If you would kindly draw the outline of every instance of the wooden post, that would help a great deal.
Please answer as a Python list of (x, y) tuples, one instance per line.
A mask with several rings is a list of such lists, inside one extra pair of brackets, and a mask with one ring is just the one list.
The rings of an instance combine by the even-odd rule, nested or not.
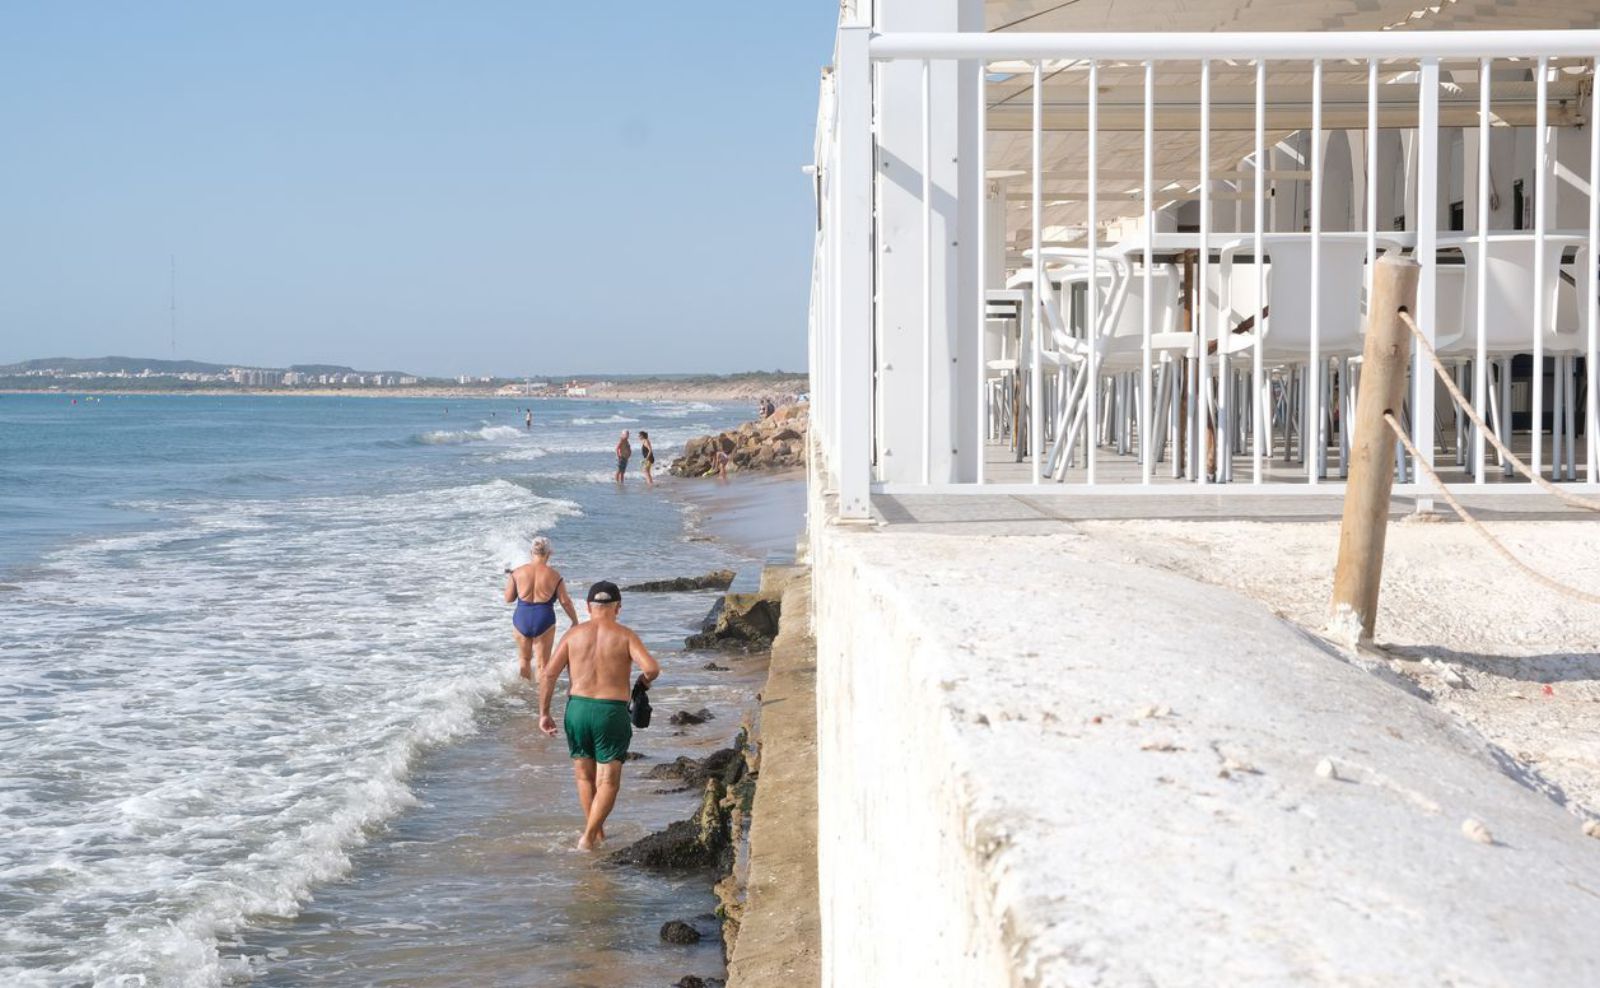
[(1385, 413), (1401, 414), (1411, 353), (1411, 333), (1400, 317), (1401, 310), (1415, 314), (1420, 267), (1414, 260), (1389, 255), (1376, 261), (1355, 416), (1331, 610), (1336, 617), (1347, 609), (1360, 620), (1362, 640), (1372, 639), (1379, 596), (1387, 524), (1395, 467), (1395, 439), (1385, 420)]

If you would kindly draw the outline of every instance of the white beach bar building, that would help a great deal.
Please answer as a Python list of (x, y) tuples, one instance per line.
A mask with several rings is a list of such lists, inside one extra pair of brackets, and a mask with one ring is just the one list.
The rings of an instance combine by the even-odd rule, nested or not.
[[(1402, 419), (1418, 456), (1399, 456), (1395, 493), (1430, 511), (1439, 481), (1487, 496), (1546, 498), (1495, 450), (1498, 438), (1542, 476), (1575, 491), (1600, 490), (1600, 290), (1600, 130), (1594, 91), (1600, 0), (989, 0), (843, 0), (833, 64), (822, 75), (812, 177), (818, 201), (809, 329), (814, 432), (810, 548), (816, 598), (824, 983), (833, 984), (1600, 984), (1600, 941), (1587, 933), (1600, 866), (1559, 807), (1509, 779), (1485, 745), (1453, 734), (1442, 716), (1343, 662), (1240, 598), (1094, 556), (1048, 519), (1197, 509), (1235, 512), (1341, 494), (1375, 261), (1396, 254), (1421, 265), (1414, 325), (1494, 435), (1475, 429), (1448, 396), (1424, 347), (1416, 346)], [(1516, 835), (1517, 861), (1484, 859), (1457, 831), (1473, 797), (1489, 800)], [(1309, 768), (1358, 741), (1384, 786), (1354, 786), (1333, 802)], [(1174, 752), (1162, 772), (1148, 769), (1149, 752)]]

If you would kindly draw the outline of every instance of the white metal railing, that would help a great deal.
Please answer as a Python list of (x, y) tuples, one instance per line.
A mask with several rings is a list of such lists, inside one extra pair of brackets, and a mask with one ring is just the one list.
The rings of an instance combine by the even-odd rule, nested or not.
[[(867, 517), (872, 491), (1140, 493), (1317, 491), (1336, 481), (1327, 464), (1359, 378), (1344, 325), (1323, 325), (1328, 260), (1350, 252), (1327, 248), (1342, 233), (1364, 242), (1363, 280), (1388, 238), (1422, 262), (1417, 320), (1425, 335), (1471, 371), (1473, 408), (1510, 437), (1514, 410), (1495, 394), (1494, 368), (1507, 396), (1516, 355), (1531, 355), (1530, 464), (1562, 480), (1577, 437), (1573, 369), (1583, 361), (1584, 485), (1600, 484), (1597, 328), (1600, 323), (1600, 196), (1600, 127), (1592, 92), (1600, 31), (1103, 34), (881, 34), (841, 27), (833, 71), (823, 79), (815, 150), (818, 215), (810, 317), (814, 420), (824, 473), (845, 517)], [(1026, 168), (1028, 249), (997, 265), (992, 211), (1007, 209), (988, 175), (995, 128), (1023, 133), (1015, 102), (993, 107), (986, 82), (995, 68), (1027, 82)], [(986, 330), (997, 269), (1031, 269), (1026, 316), (1004, 387), (1026, 413), (999, 430), (1017, 458), (998, 457)], [(1474, 234), (1450, 240), (1439, 227), (1442, 127), (1477, 135)], [(1112, 360), (1102, 317), (1102, 258), (1120, 264), (1141, 292), (1138, 366)], [(1495, 173), (1495, 133), (1532, 134), (1532, 228), (1515, 232), (1496, 219), (1507, 176)], [(1327, 141), (1338, 133), (1365, 143), (1362, 165), (1330, 181), (1348, 183), (1349, 232), (1326, 229)], [(1409, 167), (1402, 185), (1406, 231), (1380, 230), (1380, 137), (1398, 132)], [(1417, 359), (1410, 387), (1411, 436), (1431, 467), (1438, 452), (1433, 377)], [(1155, 335), (1155, 274), (1183, 267), (1187, 331)], [(1068, 303), (1051, 283), (1088, 272), (1074, 361), (1050, 363)], [(1196, 160), (1187, 178), (1156, 174), (1161, 135), (1192, 140)], [(1552, 230), (1551, 183), (1559, 175), (1565, 194), (1586, 200), (1585, 230)], [(1529, 284), (1528, 331), (1513, 340), (1489, 319)], [(1484, 436), (1475, 434), (1466, 450), (1460, 426), (1450, 436), (1472, 482), (1489, 482)], [(1310, 205), (1291, 233), (1270, 228), (1285, 212), (1272, 193), (1304, 184)], [(895, 283), (887, 262), (900, 242), (919, 251), (920, 284)], [(1445, 292), (1463, 291), (1453, 325), (1439, 326), (1442, 252), (1457, 252), (1466, 266), (1447, 264)], [(1552, 463), (1543, 461), (1546, 356), (1556, 361)], [(1053, 158), (1081, 160), (1082, 191), (1046, 187)], [(1303, 294), (1288, 290), (1289, 253), (1303, 240), (1310, 257)], [(1191, 233), (1160, 233), (1157, 223), (1191, 200), (1198, 210)], [(973, 95), (969, 108), (934, 105), (949, 73)], [(1273, 470), (1279, 424), (1286, 458), (1298, 439), (1302, 470)], [(1088, 262), (1051, 264), (1052, 248), (1064, 240), (1081, 245)], [(1067, 440), (1075, 471), (1050, 471), (1051, 441)], [(1219, 308), (1220, 277), (1249, 300), (1243, 312)], [(1287, 318), (1305, 306), (1305, 344), (1289, 351)], [(1297, 140), (1309, 159), (1286, 171), (1273, 164)], [(1109, 175), (1139, 182), (1131, 197), (1105, 196)], [(1163, 71), (1199, 75), (1194, 89), (1161, 86)], [(936, 179), (948, 147), (962, 163), (955, 182)], [(1236, 157), (1224, 174), (1214, 162), (1217, 134)], [(1217, 229), (1216, 202), (1236, 203), (1230, 231)], [(1401, 459), (1400, 492), (1427, 496)], [(1248, 482), (1230, 482), (1239, 449), (1248, 452)], [(971, 290), (958, 306), (943, 306), (955, 279)], [(1154, 468), (1166, 456), (1186, 484), (1172, 484)], [(902, 62), (920, 67), (913, 83), (886, 68)], [(1238, 241), (1220, 272), (1214, 258), (1226, 239)], [(1052, 216), (1083, 215), (1079, 236)], [(915, 422), (915, 444), (889, 441)], [(1566, 278), (1573, 282), (1571, 312), (1561, 306)], [(1058, 77), (1083, 84), (1063, 97)], [(1023, 157), (1012, 138), (1000, 154)]]

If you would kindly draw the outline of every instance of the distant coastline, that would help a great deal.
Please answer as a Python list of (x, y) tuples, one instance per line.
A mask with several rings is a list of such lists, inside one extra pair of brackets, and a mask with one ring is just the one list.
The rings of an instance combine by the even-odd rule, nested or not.
[(756, 373), (725, 376), (646, 378), (588, 383), (577, 381), (573, 386), (547, 387), (528, 390), (513, 382), (480, 385), (430, 384), (385, 386), (263, 387), (244, 385), (206, 385), (191, 387), (109, 387), (101, 380), (88, 387), (77, 387), (74, 380), (42, 379), (39, 385), (30, 387), (0, 386), (0, 395), (51, 394), (66, 396), (245, 396), (486, 399), (535, 399), (556, 398), (622, 400), (736, 401), (800, 393), (810, 388), (806, 375)]

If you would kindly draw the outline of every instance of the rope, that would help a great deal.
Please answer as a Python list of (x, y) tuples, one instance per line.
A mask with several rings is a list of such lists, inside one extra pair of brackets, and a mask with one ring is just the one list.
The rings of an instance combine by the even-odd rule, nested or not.
[(1577, 600), (1591, 604), (1600, 605), (1600, 596), (1567, 586), (1533, 569), (1518, 558), (1502, 543), (1493, 536), (1481, 523), (1471, 516), (1443, 483), (1430, 464), (1422, 457), (1405, 430), (1391, 412), (1385, 412), (1384, 420), (1412, 457), (1418, 468), (1427, 474), (1442, 496), (1461, 520), (1478, 534), (1499, 554), (1529, 577), (1544, 586)]
[[(1518, 472), (1560, 500), (1572, 506), (1600, 512), (1600, 502), (1564, 490), (1528, 468), (1523, 461), (1514, 455), (1511, 451), (1485, 423), (1459, 389), (1432, 346), (1420, 331), (1409, 312), (1399, 311), (1400, 318), (1413, 334), (1421, 351), (1426, 354), (1453, 399), (1496, 450), (1511, 463)], [(1502, 413), (1509, 417), (1509, 408)], [(1413, 450), (1413, 459), (1417, 458)]]

